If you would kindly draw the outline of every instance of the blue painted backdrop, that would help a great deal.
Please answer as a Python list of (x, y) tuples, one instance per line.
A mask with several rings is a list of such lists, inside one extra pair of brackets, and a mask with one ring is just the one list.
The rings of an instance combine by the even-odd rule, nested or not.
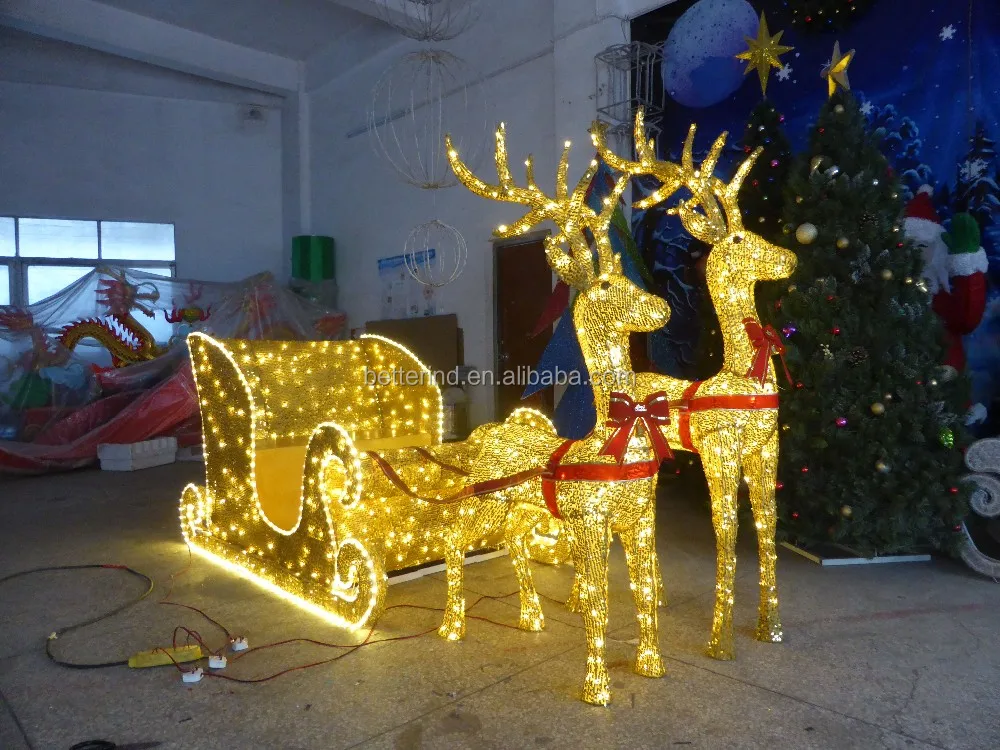
[[(857, 50), (849, 72), (853, 92), (864, 104), (873, 127), (885, 128), (884, 146), (909, 191), (926, 182), (941, 189), (946, 183), (953, 191), (959, 167), (965, 161), (976, 122), (981, 121), (992, 138), (1000, 139), (1000, 0), (879, 0), (867, 14), (846, 30), (836, 33), (799, 32), (787, 27), (782, 42), (796, 47), (784, 57), (788, 68), (771, 76), (767, 95), (786, 116), (786, 129), (796, 151), (806, 147), (809, 128), (827, 96), (825, 81), (819, 76), (838, 39), (843, 51)], [(653, 339), (651, 355), (659, 370), (681, 377), (691, 377), (700, 324), (697, 310), (703, 290), (693, 269), (697, 257), (678, 222), (659, 211), (633, 214), (633, 232), (674, 312), (670, 327)], [(743, 154), (738, 145), (747, 116), (761, 97), (757, 75), (751, 73), (734, 93), (708, 107), (686, 107), (668, 96), (658, 145), (662, 153), (676, 159), (690, 122), (698, 123), (700, 156), (722, 130), (731, 132), (730, 160)], [(992, 285), (986, 318), (968, 343), (969, 365), (977, 399), (989, 405), (1000, 393), (1000, 212), (983, 242), (991, 258)], [(982, 167), (981, 178), (996, 180), (1000, 164), (996, 160)], [(771, 22), (771, 33), (783, 28), (776, 15)], [(633, 33), (647, 23), (648, 19), (633, 22)], [(654, 13), (678, 13), (670, 6)], [(718, 6), (734, 0), (710, 0)], [(942, 202), (942, 215), (946, 218), (949, 207)], [(753, 3), (757, 11), (767, 3)]]

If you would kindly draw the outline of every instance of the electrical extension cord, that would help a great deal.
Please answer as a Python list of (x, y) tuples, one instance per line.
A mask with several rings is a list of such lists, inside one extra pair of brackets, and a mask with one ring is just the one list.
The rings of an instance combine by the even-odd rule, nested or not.
[(182, 674), (182, 683), (194, 683), (199, 682), (203, 679), (204, 671), (201, 667), (199, 667), (190, 671), (184, 671)]
[(182, 663), (196, 661), (202, 659), (204, 655), (198, 643), (175, 648), (169, 647), (159, 648), (138, 653), (129, 658), (128, 663), (129, 668), (144, 668), (164, 666), (176, 663)]

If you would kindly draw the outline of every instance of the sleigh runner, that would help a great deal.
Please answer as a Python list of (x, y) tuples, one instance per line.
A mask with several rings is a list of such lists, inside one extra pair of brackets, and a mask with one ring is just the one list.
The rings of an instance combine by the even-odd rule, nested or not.
[[(462, 490), (479, 447), (481, 427), (465, 442), (442, 444), (441, 394), (428, 369), (404, 347), (375, 335), (344, 342), (299, 342), (220, 340), (195, 332), (188, 340), (203, 425), (206, 483), (186, 486), (180, 502), (181, 531), (194, 549), (344, 626), (359, 627), (375, 623), (383, 607), (388, 574), (444, 558), (441, 531), (460, 510), (453, 505), (418, 499), (449, 495)], [(550, 526), (548, 534), (533, 534), (532, 558), (555, 563), (559, 559), (557, 531)], [(413, 371), (421, 375), (414, 385), (387, 384), (370, 373)], [(521, 410), (510, 418), (551, 432), (551, 424), (532, 411)], [(483, 537), (469, 551), (499, 546), (501, 539)]]

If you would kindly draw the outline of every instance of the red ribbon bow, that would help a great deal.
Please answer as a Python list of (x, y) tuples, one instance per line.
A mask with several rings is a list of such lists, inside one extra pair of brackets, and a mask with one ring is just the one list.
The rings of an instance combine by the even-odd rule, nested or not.
[(755, 351), (755, 359), (746, 373), (746, 377), (757, 379), (762, 386), (767, 376), (769, 361), (775, 354), (779, 355), (788, 383), (793, 383), (785, 358), (785, 347), (778, 333), (771, 325), (761, 326), (760, 322), (752, 318), (746, 318), (743, 322), (748, 336)]
[(642, 403), (637, 403), (627, 394), (615, 392), (610, 394), (609, 415), (607, 426), (617, 428), (602, 449), (599, 455), (606, 455), (615, 457), (619, 465), (623, 464), (627, 446), (636, 422), (641, 421), (645, 428), (658, 461), (674, 458), (669, 445), (660, 430), (660, 425), (670, 424), (669, 403), (665, 392), (659, 391), (649, 395)]

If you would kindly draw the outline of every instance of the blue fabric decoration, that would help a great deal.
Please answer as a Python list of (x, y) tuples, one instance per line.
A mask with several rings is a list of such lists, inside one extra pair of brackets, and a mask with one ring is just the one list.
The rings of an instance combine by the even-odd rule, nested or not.
[(596, 412), (592, 390), (589, 385), (580, 385), (568, 386), (557, 406), (554, 415), (553, 422), (560, 437), (577, 440), (586, 437), (594, 427), (596, 420)]
[(586, 377), (586, 365), (576, 336), (572, 318), (572, 305), (570, 305), (560, 318), (536, 368), (539, 374), (549, 373), (549, 378), (546, 383), (536, 382), (528, 385), (520, 398), (525, 399), (542, 390), (554, 381), (556, 376), (569, 378), (572, 372), (579, 372), (582, 380)]

